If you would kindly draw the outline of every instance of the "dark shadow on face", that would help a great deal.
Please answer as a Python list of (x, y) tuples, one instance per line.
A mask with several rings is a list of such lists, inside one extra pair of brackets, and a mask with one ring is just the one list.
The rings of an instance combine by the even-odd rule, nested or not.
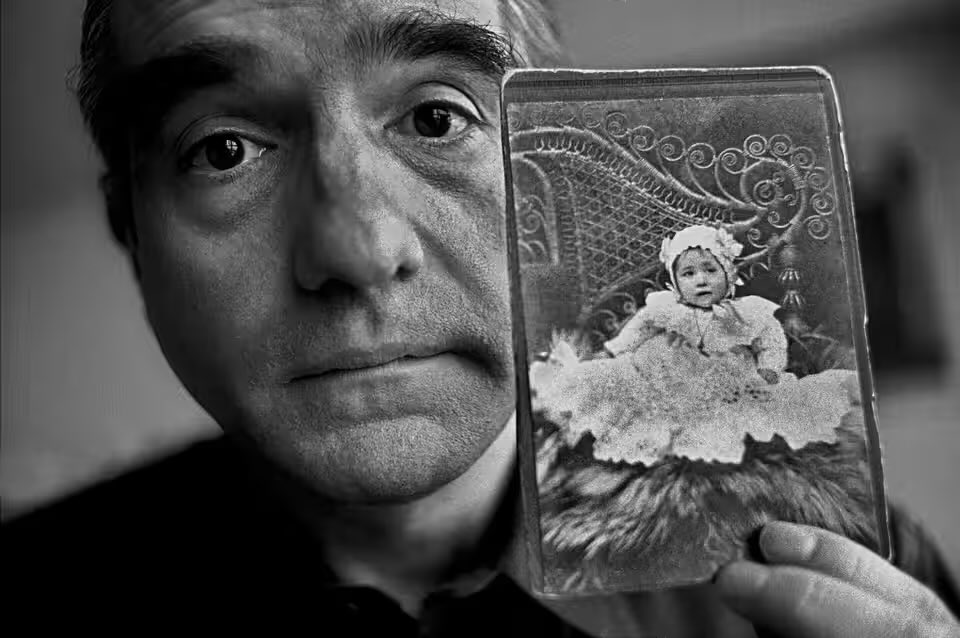
[(148, 316), (168, 360), (187, 388), (224, 428), (331, 499), (374, 502), (404, 500), (430, 492), (463, 473), (489, 446), (513, 411), (513, 379), (503, 222), (504, 201), (497, 87), (510, 53), (482, 25), (497, 26), (497, 3), (456, 6), (456, 20), (443, 15), (445, 3), (429, 3), (430, 13), (399, 3), (366, 2), (283, 3), (223, 2), (136, 3), (114, 11), (114, 27), (132, 85), (162, 87), (166, 100), (149, 109), (130, 103), (138, 116), (131, 127), (136, 169), (133, 196), (142, 290)]

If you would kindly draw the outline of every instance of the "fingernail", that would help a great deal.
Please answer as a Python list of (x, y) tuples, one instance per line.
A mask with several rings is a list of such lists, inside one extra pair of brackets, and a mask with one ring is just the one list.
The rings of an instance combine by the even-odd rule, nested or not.
[(757, 563), (746, 561), (737, 561), (722, 568), (715, 579), (715, 583), (724, 597), (736, 599), (750, 596), (764, 587), (769, 576), (769, 568)]
[(765, 526), (760, 536), (759, 543), (765, 558), (772, 562), (801, 562), (809, 560), (815, 551), (817, 540), (811, 529), (801, 525), (779, 522), (774, 522)]

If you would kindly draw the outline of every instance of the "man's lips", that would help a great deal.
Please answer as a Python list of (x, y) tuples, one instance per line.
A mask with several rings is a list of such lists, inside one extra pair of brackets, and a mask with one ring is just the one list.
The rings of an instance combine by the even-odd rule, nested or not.
[(431, 346), (412, 344), (385, 344), (369, 348), (352, 347), (325, 353), (321, 361), (298, 368), (292, 376), (293, 381), (306, 378), (329, 375), (340, 372), (358, 371), (382, 367), (392, 363), (412, 362), (450, 353), (441, 346)]
[(450, 409), (450, 394), (460, 395), (475, 380), (476, 370), (465, 358), (449, 350), (429, 353), (418, 350), (416, 357), (405, 350), (378, 349), (371, 351), (356, 352), (338, 351), (335, 357), (324, 357), (324, 363), (299, 370), (285, 386), (289, 399), (301, 409), (318, 409), (322, 411), (324, 421), (342, 425), (384, 422), (427, 414), (440, 414)]

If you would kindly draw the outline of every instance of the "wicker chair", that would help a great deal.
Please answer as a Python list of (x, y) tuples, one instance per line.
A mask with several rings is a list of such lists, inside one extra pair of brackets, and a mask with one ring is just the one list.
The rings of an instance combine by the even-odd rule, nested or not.
[[(805, 244), (827, 240), (835, 224), (836, 197), (828, 170), (817, 164), (817, 155), (827, 151), (795, 144), (788, 135), (747, 135), (740, 146), (717, 151), (710, 142), (688, 144), (675, 134), (661, 136), (616, 103), (514, 103), (508, 109), (514, 205), (520, 267), (525, 281), (561, 280), (565, 304), (575, 306), (571, 320), (594, 347), (617, 332), (624, 322), (642, 305), (648, 291), (664, 288), (663, 273), (658, 257), (663, 238), (693, 224), (723, 225), (746, 247), (738, 265), (745, 281), (764, 276), (784, 308), (787, 333), (806, 330), (800, 315), (803, 305), (799, 264)], [(549, 330), (542, 316), (540, 326), (527, 326), (539, 348)], [(527, 315), (544, 314), (540, 307), (528, 308)]]

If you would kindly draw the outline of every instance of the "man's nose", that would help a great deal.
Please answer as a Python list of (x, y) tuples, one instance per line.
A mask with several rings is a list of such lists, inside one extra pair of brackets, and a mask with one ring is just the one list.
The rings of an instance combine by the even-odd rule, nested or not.
[(302, 164), (297, 193), (298, 220), (295, 241), (295, 271), (298, 284), (307, 290), (316, 290), (333, 281), (358, 289), (382, 287), (415, 276), (423, 265), (424, 253), (411, 218), (413, 195), (408, 179), (404, 179), (396, 162), (384, 151), (369, 147), (369, 142), (341, 136), (317, 148)]

